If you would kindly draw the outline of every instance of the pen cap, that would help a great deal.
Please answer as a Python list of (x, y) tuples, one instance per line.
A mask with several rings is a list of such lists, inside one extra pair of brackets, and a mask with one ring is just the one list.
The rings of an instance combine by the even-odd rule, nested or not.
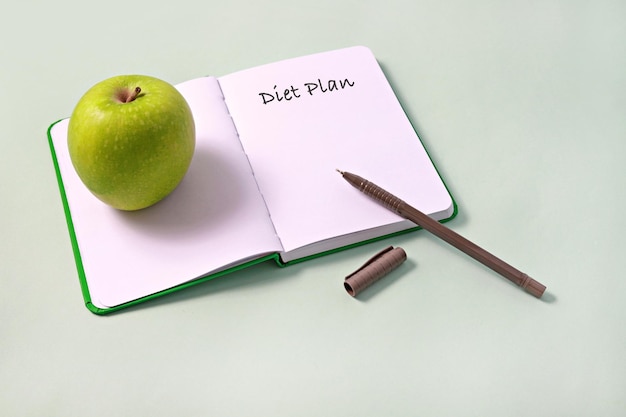
[(346, 277), (344, 281), (344, 287), (348, 293), (353, 297), (383, 277), (403, 263), (407, 258), (405, 251), (401, 247), (394, 248), (391, 245), (375, 255), (362, 266), (354, 272)]

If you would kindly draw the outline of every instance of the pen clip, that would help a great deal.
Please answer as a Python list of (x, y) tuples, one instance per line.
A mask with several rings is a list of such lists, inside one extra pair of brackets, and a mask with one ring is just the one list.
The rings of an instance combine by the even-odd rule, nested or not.
[(376, 260), (380, 258), (386, 253), (394, 249), (394, 247), (393, 246), (389, 246), (374, 255), (368, 260), (359, 268), (353, 272), (349, 275), (344, 278), (347, 279), (366, 268), (368, 266), (375, 262)]

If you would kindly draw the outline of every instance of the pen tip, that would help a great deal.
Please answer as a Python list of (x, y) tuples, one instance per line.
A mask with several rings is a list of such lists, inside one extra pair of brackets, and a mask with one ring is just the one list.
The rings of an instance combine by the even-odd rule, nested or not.
[(344, 174), (344, 171), (342, 171), (338, 169), (335, 170), (342, 175)]

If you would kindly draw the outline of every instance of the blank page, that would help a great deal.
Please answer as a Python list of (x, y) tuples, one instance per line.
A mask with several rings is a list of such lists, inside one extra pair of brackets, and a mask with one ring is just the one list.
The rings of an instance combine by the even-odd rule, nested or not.
[(192, 108), (196, 125), (197, 144), (190, 170), (177, 189), (162, 201), (151, 207), (134, 212), (125, 212), (114, 209), (101, 202), (88, 191), (77, 176), (69, 157), (66, 140), (68, 119), (60, 122), (53, 127), (51, 133), (65, 189), (83, 265), (93, 304), (101, 308), (111, 307), (155, 293), (260, 254), (279, 252), (281, 248), (240, 143), (215, 78), (209, 77), (186, 82), (178, 86)]

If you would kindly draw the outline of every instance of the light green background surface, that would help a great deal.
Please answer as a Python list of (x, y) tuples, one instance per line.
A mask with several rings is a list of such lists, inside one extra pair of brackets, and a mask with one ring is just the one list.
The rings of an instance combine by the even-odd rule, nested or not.
[[(626, 4), (622, 1), (342, 1), (292, 2), (212, 1), (140, 2), (132, 0), (102, 2), (28, 1), (13, 4), (1, 14), (0, 129), (0, 415), (16, 416), (626, 416), (626, 294), (624, 221), (626, 157)], [(494, 273), (422, 231), (282, 269), (270, 264), (214, 281), (108, 317), (94, 316), (83, 305), (64, 216), (45, 134), (49, 123), (68, 115), (83, 92), (97, 81), (121, 73), (146, 73), (175, 83), (203, 75), (220, 75), (272, 61), (357, 44), (369, 45), (377, 56), (459, 204), (461, 213), (449, 226), (548, 285), (543, 302), (528, 296)], [(404, 247), (410, 259), (402, 268), (356, 300), (342, 290), (342, 278), (387, 243)]]

